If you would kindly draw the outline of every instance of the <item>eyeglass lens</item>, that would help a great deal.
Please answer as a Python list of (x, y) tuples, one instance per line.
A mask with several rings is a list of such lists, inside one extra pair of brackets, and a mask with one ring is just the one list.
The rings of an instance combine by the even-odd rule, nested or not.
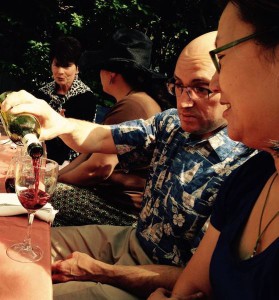
[(168, 89), (169, 93), (178, 97), (179, 97), (184, 93), (186, 92), (189, 98), (193, 100), (204, 99), (209, 97), (210, 92), (208, 89), (201, 87), (186, 87), (182, 85), (172, 83), (168, 83)]

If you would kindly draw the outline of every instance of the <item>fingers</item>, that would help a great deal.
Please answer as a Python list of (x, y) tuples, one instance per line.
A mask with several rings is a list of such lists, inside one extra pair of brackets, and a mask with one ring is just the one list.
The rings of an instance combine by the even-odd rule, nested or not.
[(71, 281), (76, 281), (76, 280), (75, 276), (62, 274), (58, 274), (54, 273), (56, 274), (52, 274), (52, 281), (53, 283), (57, 283)]
[(60, 260), (58, 260), (52, 264), (52, 280), (54, 283), (70, 281), (77, 280), (76, 275), (75, 277), (72, 273), (72, 262), (67, 260), (66, 261)]
[(51, 267), (52, 267), (52, 273), (55, 274), (59, 274), (57, 273), (63, 274), (67, 276), (70, 275), (72, 276), (73, 275), (77, 276), (81, 274), (78, 273), (78, 253), (72, 253), (68, 255), (65, 260), (59, 260), (53, 263)]
[[(10, 108), (10, 113), (14, 114), (27, 113), (31, 113), (36, 116), (40, 114), (41, 107), (39, 105), (38, 108), (35, 102), (35, 106), (33, 103), (23, 103), (25, 104), (15, 105)], [(38, 101), (40, 101), (39, 99)]]
[(46, 114), (49, 114), (50, 107), (46, 102), (46, 101), (35, 98), (33, 95), (23, 90), (22, 91), (16, 92), (12, 92), (8, 94), (4, 102), (2, 103), (1, 108), (4, 112), (9, 110), (12, 114), (29, 113), (36, 116), (42, 116)]
[(51, 269), (53, 273), (55, 273), (59, 272), (61, 268), (60, 266), (62, 262), (62, 260), (59, 260), (55, 262), (51, 265)]
[(71, 275), (71, 264), (72, 266), (71, 260), (61, 260), (54, 262), (52, 265), (52, 272), (55, 273), (62, 273), (66, 275)]
[(204, 298), (204, 294), (202, 292), (198, 292), (194, 294), (188, 296), (172, 295), (172, 293), (170, 291), (163, 288), (159, 288), (151, 294), (147, 300), (161, 300), (165, 299), (180, 300), (189, 300), (200, 299)]
[(36, 98), (25, 90), (22, 90), (18, 92), (12, 92), (8, 94), (4, 102), (2, 103), (1, 108), (3, 111), (7, 111), (16, 106), (22, 103), (33, 103)]
[(146, 300), (158, 300), (169, 299), (170, 295), (171, 297), (171, 292), (163, 288), (159, 288), (154, 291), (154, 292), (150, 294), (149, 298)]

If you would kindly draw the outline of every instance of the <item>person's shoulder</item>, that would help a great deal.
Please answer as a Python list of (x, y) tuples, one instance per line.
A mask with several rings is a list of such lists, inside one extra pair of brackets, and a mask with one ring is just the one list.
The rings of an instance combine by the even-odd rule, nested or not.
[(165, 110), (158, 114), (156, 116), (158, 120), (163, 120), (167, 121), (171, 119), (172, 120), (175, 122), (179, 122), (180, 124), (180, 121), (177, 110), (178, 109), (172, 108)]
[[(274, 160), (271, 154), (265, 151), (259, 151), (259, 152), (247, 160), (245, 164), (243, 165), (243, 169), (246, 168), (250, 168), (248, 169), (252, 171), (251, 172), (262, 170), (264, 172), (268, 170), (270, 170), (275, 171), (274, 162)], [(241, 169), (242, 165), (240, 168)]]
[(213, 149), (218, 153), (220, 157), (223, 157), (223, 159), (227, 157), (228, 153), (235, 152), (235, 153), (240, 152), (247, 151), (248, 147), (242, 143), (241, 142), (232, 140), (229, 136), (227, 126), (226, 126), (219, 129), (212, 134), (208, 139), (208, 141)]
[(77, 102), (82, 101), (83, 104), (87, 103), (89, 105), (96, 105), (97, 101), (98, 100), (96, 96), (89, 87), (85, 84), (79, 79), (75, 79), (70, 89), (67, 94), (68, 101), (66, 102), (73, 102), (71, 101)]
[(83, 91), (85, 92), (78, 93), (74, 95), (71, 97), (70, 98), (86, 99), (89, 99), (87, 100), (92, 99), (90, 100), (94, 99), (97, 103), (97, 99), (98, 99), (95, 94), (91, 91)]
[(115, 124), (131, 120), (144, 119), (144, 120), (148, 119), (156, 114), (161, 112), (161, 108), (152, 98), (147, 95), (147, 99), (142, 93), (134, 93), (136, 94), (131, 94), (125, 97), (114, 104), (105, 117), (104, 124), (108, 125)]
[(156, 102), (153, 98), (146, 93), (144, 92), (134, 92), (136, 93), (132, 93), (123, 98), (123, 100), (129, 101), (131, 100), (135, 101), (135, 102), (140, 104), (146, 102)]
[(80, 85), (85, 91), (93, 93), (92, 89), (86, 84), (81, 80), (79, 78), (78, 81)]
[(83, 82), (78, 78), (76, 78), (73, 82), (69, 91), (68, 90), (67, 96), (68, 98), (78, 96), (76, 95), (86, 94), (90, 93), (90, 94), (94, 95), (90, 87), (89, 87)]
[(143, 92), (135, 92), (137, 93), (130, 94), (125, 97), (121, 100), (119, 102), (120, 105), (124, 105), (138, 107), (136, 108), (141, 109), (145, 111), (152, 110), (153, 110), (160, 113), (161, 109), (158, 103), (150, 96), (147, 93)]
[(54, 81), (47, 83), (37, 90), (40, 92), (48, 95), (53, 93), (55, 89), (55, 82)]
[(221, 186), (216, 199), (213, 212), (211, 218), (211, 222), (216, 229), (221, 230), (224, 224), (232, 223), (232, 219), (239, 218), (241, 212), (242, 213), (251, 207), (251, 203), (253, 204), (255, 200), (260, 193), (265, 183), (275, 170), (273, 158), (270, 154), (264, 151), (260, 151), (260, 152), (251, 157), (233, 171), (225, 180)]
[(264, 151), (260, 151), (247, 159), (244, 163), (234, 170), (227, 180), (227, 182), (236, 182), (236, 185), (244, 183), (248, 188), (255, 189), (255, 183), (266, 180), (275, 170), (274, 161), (271, 155)]
[(31, 92), (34, 97), (41, 99), (48, 101), (50, 101), (52, 95), (54, 94), (55, 90), (55, 82), (53, 81), (44, 85), (36, 90), (35, 90)]
[(154, 122), (158, 124), (161, 128), (165, 128), (165, 130), (170, 131), (174, 129), (175, 128), (181, 128), (180, 124), (180, 120), (177, 111), (177, 109), (173, 108), (171, 108), (155, 115), (154, 120)]

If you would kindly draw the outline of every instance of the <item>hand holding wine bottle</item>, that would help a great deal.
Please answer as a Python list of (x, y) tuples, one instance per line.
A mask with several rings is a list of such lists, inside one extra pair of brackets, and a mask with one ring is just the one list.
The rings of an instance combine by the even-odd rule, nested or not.
[(106, 125), (102, 125), (91, 122), (70, 118), (66, 118), (62, 116), (52, 108), (46, 101), (35, 98), (34, 96), (26, 91), (22, 90), (22, 91), (10, 93), (2, 104), (1, 110), (6, 113), (9, 112), (16, 115), (27, 112), (37, 117), (41, 126), (40, 140), (49, 140), (59, 136), (65, 144), (77, 152), (88, 153), (97, 152), (102, 153), (115, 154), (117, 153), (113, 138), (111, 134), (111, 127)]
[[(1, 108), (0, 117), (4, 128), (7, 134), (12, 141), (16, 144), (20, 145), (24, 144), (26, 148), (29, 155), (34, 158), (42, 156), (43, 152), (43, 148), (41, 142), (39, 141), (40, 131), (40, 124), (35, 116), (28, 114), (22, 114), (14, 115), (7, 112), (3, 112)], [(5, 100), (9, 92), (5, 92), (0, 95), (0, 105)]]
[(6, 95), (4, 101), (0, 99), (1, 105), (1, 112), (7, 113), (15, 115), (28, 114), (36, 117), (40, 124), (40, 140), (48, 140), (58, 136), (65, 133), (65, 128), (67, 132), (70, 125), (66, 118), (62, 116), (57, 112), (51, 108), (51, 106), (45, 101), (36, 98), (31, 94), (26, 91), (22, 90), (18, 92), (11, 92)]

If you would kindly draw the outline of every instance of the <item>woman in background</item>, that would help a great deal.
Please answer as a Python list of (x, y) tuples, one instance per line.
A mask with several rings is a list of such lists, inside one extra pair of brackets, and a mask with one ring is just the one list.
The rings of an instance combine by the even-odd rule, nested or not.
[[(45, 100), (58, 112), (67, 117), (75, 118), (90, 121), (94, 121), (97, 100), (90, 88), (81, 81), (78, 76), (79, 71), (78, 62), (82, 52), (82, 48), (80, 43), (76, 38), (69, 36), (60, 36), (51, 47), (50, 54), (51, 69), (53, 77), (53, 81), (40, 88), (38, 92), (32, 93), (37, 97)], [(46, 142), (48, 158), (55, 160), (61, 165), (65, 161), (70, 161), (77, 156), (77, 153), (72, 150), (63, 143), (58, 137), (54, 139)]]

